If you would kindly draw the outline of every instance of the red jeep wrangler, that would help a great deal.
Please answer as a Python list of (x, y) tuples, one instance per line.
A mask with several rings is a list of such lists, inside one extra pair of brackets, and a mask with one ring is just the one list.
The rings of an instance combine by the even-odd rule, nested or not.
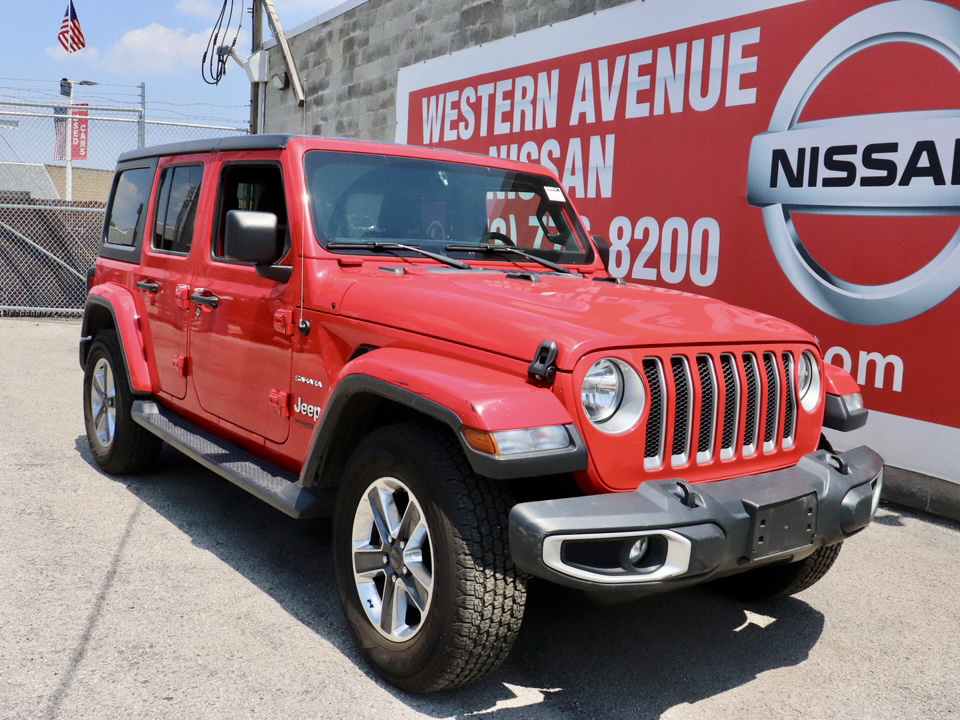
[(867, 420), (856, 384), (845, 372), (823, 363), (816, 339), (789, 323), (708, 298), (613, 280), (603, 269), (604, 241), (590, 238), (556, 177), (536, 166), (444, 151), (308, 137), (266, 135), (169, 145), (126, 153), (119, 160), (84, 316), (80, 352), (86, 432), (99, 466), (117, 475), (145, 469), (164, 441), (294, 518), (332, 515), (335, 574), (347, 621), (365, 657), (387, 681), (414, 693), (452, 687), (478, 678), (503, 662), (520, 628), (529, 574), (575, 588), (627, 598), (711, 581), (745, 599), (800, 592), (826, 574), (845, 539), (870, 523), (879, 499), (883, 461), (869, 448), (834, 454), (822, 439), (820, 428), (853, 429)]

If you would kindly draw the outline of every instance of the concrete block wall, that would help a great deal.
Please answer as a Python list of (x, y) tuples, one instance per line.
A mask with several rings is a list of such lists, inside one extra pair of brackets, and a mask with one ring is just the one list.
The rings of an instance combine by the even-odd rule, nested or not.
[[(292, 90), (279, 91), (267, 82), (264, 108), (264, 132), (301, 133), (386, 141), (394, 140), (396, 120), (395, 105), (398, 70), (403, 67), (553, 23), (623, 4), (622, 0), (430, 0), (370, 0), (288, 39), (307, 97), (303, 109), (297, 106)], [(278, 45), (269, 50), (270, 74), (280, 72), (285, 65)]]

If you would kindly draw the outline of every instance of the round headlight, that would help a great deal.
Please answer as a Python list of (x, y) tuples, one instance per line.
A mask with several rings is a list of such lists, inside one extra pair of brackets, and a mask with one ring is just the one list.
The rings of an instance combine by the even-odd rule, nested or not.
[(801, 355), (797, 364), (797, 395), (802, 407), (809, 413), (816, 408), (819, 402), (820, 388), (820, 372), (816, 360), (811, 352), (805, 351)]
[(609, 434), (622, 433), (634, 427), (642, 415), (645, 403), (645, 389), (639, 374), (627, 362), (614, 358), (604, 358), (592, 364), (585, 374), (581, 387), (581, 402), (586, 416), (597, 429)]
[(804, 396), (809, 389), (812, 378), (813, 367), (809, 355), (805, 352), (800, 357), (797, 368), (797, 392), (800, 397)]
[(623, 375), (618, 365), (610, 359), (603, 359), (594, 363), (589, 369), (585, 375), (581, 390), (581, 399), (584, 410), (591, 422), (598, 424), (608, 421), (617, 411), (623, 399), (624, 386)]

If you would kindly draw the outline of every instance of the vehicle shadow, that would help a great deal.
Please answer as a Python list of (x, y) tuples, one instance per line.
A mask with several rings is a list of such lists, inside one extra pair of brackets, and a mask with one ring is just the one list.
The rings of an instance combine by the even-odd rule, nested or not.
[[(703, 589), (686, 590), (621, 605), (600, 606), (580, 593), (537, 581), (532, 582), (523, 626), (513, 652), (504, 665), (488, 677), (465, 689), (428, 696), (410, 696), (385, 684), (364, 663), (355, 648), (343, 622), (333, 578), (330, 523), (326, 521), (294, 521), (169, 448), (165, 448), (154, 472), (119, 479), (108, 475), (190, 537), (193, 543), (225, 562), (281, 605), (290, 615), (321, 636), (362, 669), (370, 679), (412, 709), (435, 718), (479, 716), (501, 720), (578, 717), (657, 718), (672, 707), (705, 699), (749, 682), (761, 672), (802, 663), (821, 635), (824, 615), (794, 597), (747, 608)], [(87, 463), (94, 465), (84, 435), (77, 438), (77, 451)]]
[[(823, 614), (794, 598), (749, 607), (749, 614), (742, 605), (703, 589), (686, 590), (610, 607), (599, 606), (580, 593), (544, 584), (534, 584), (524, 624), (512, 655), (498, 674), (474, 688), (469, 688), (445, 709), (459, 708), (460, 716), (475, 714), (503, 718), (657, 718), (676, 705), (694, 703), (743, 685), (765, 671), (799, 664), (805, 660), (823, 631)], [(539, 704), (523, 707), (518, 700)], [(522, 689), (513, 691), (503, 683)]]

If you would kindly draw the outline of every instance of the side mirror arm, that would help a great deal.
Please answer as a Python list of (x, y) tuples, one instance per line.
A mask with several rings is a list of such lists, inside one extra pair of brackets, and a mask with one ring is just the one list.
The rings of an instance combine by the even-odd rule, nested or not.
[(592, 235), (591, 237), (593, 241), (605, 269), (609, 268), (610, 254), (611, 246), (606, 237), (599, 235)]

